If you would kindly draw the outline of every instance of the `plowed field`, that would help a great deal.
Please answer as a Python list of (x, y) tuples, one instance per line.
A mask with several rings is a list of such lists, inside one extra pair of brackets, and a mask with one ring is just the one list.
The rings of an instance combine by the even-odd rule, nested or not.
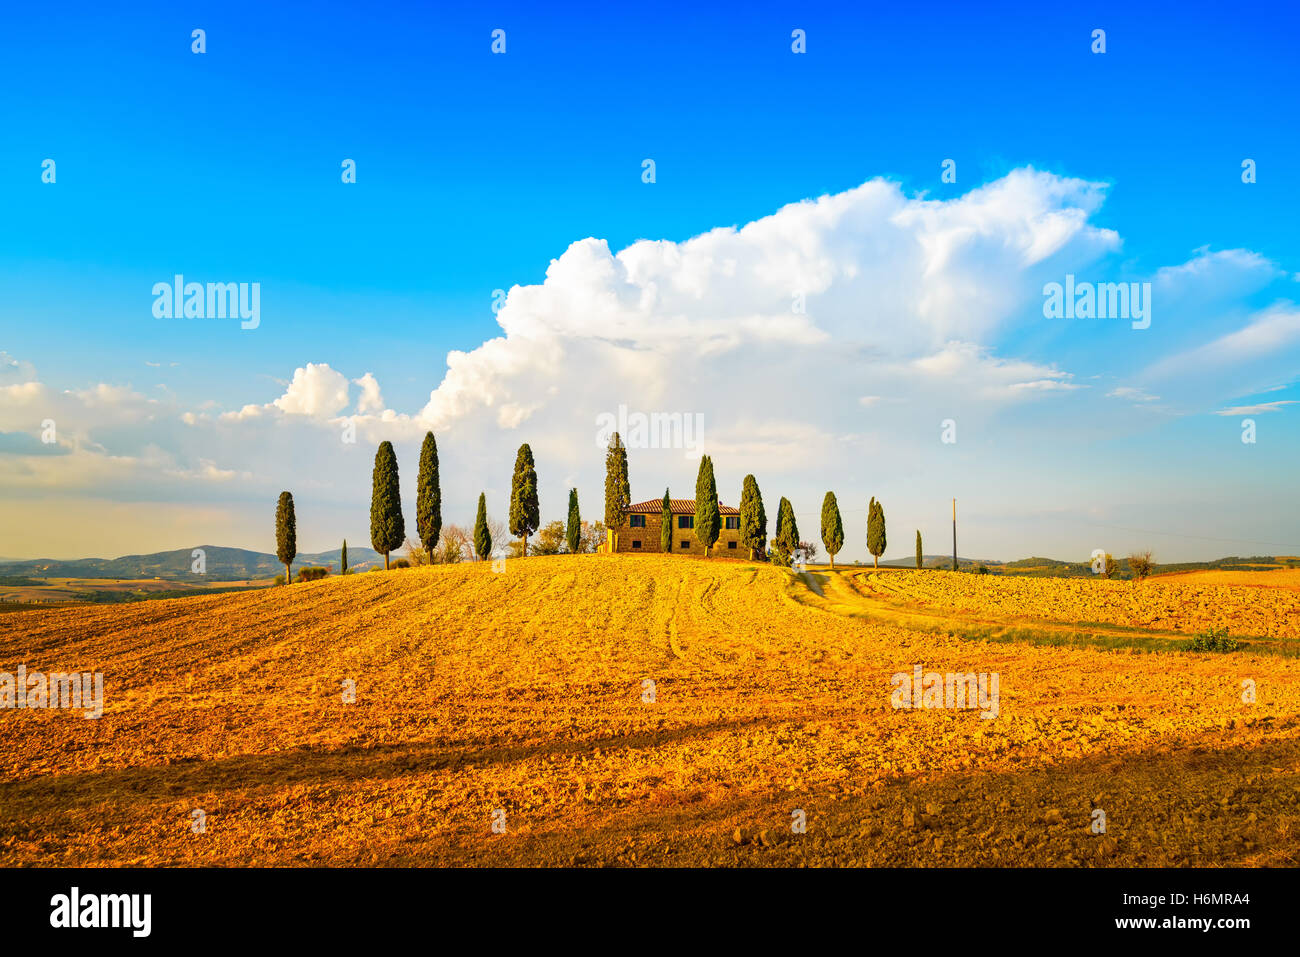
[[(0, 710), (0, 864), (279, 865), (418, 864), (659, 865), (1296, 865), (1300, 860), (1300, 660), (1250, 646), (1232, 654), (1157, 653), (962, 637), (953, 620), (1141, 623), (1179, 636), (1205, 624), (1286, 642), (1297, 637), (1293, 592), (1195, 583), (1143, 583), (1145, 605), (1110, 583), (852, 569), (798, 578), (771, 566), (675, 557), (601, 555), (510, 560), (502, 574), (483, 563), (364, 574), (256, 592), (0, 616), (0, 672), (103, 671), (104, 716), (90, 721), (74, 710)], [(894, 708), (892, 675), (924, 671), (999, 675), (997, 716), (953, 708)]]

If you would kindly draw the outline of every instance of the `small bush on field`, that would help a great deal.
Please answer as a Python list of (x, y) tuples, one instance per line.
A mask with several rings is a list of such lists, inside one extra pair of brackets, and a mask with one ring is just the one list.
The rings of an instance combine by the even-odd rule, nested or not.
[(284, 574), (278, 574), (274, 580), (274, 586), (281, 586), (285, 584), (285, 578)]
[(398, 559), (392, 562), (392, 568), (394, 569), (411, 568), (411, 562), (404, 558), (402, 559)]
[(565, 544), (565, 534), (566, 530), (564, 522), (555, 519), (539, 529), (537, 540), (533, 553), (537, 555), (555, 555), (560, 553), (562, 548)]
[(428, 551), (420, 545), (414, 542), (408, 537), (405, 541), (405, 546), (407, 553), (407, 560), (412, 567), (418, 567), (430, 564), (429, 555)]
[[(435, 551), (434, 562), (440, 564), (454, 564), (474, 559), (472, 534), (466, 528), (452, 524), (443, 528), (439, 546)], [(498, 540), (489, 522), (489, 529), (494, 541)]]
[(1189, 650), (1196, 652), (1231, 652), (1239, 649), (1240, 643), (1237, 639), (1230, 636), (1226, 629), (1219, 630), (1211, 629), (1205, 632), (1199, 633), (1190, 641)]
[(1144, 552), (1131, 554), (1128, 558), (1127, 562), (1134, 578), (1140, 582), (1151, 574), (1154, 564), (1150, 550)]
[(298, 581), (302, 582), (320, 579), (328, 576), (329, 572), (328, 568), (316, 566), (301, 568), (298, 574)]

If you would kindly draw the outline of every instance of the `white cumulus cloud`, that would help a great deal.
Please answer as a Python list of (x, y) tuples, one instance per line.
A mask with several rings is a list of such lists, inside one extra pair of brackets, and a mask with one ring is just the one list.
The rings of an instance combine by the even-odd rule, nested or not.
[(341, 412), (348, 405), (348, 380), (344, 375), (334, 370), (326, 363), (309, 363), (305, 366), (297, 369), (284, 395), (274, 401), (274, 405), (285, 413), (303, 415), (315, 418), (329, 418)]

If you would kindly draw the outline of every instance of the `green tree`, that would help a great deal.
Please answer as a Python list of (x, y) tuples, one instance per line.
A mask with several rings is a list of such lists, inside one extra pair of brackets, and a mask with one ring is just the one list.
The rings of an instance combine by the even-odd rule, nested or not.
[(630, 490), (626, 450), (617, 431), (612, 437), (606, 455), (605, 507), (604, 523), (607, 529), (612, 552), (617, 550), (617, 531), (624, 522), (624, 511), (630, 504)]
[(479, 559), (484, 560), (490, 557), (492, 545), (492, 539), (488, 525), (485, 500), (485, 494), (481, 492), (478, 507), (474, 530), (474, 547)]
[(721, 520), (715, 480), (711, 458), (705, 454), (701, 459), (696, 486), (696, 505), (694, 534), (698, 541), (704, 546), (706, 557), (710, 556), (712, 547), (719, 537)]
[(923, 567), (923, 560), (922, 539), (921, 534), (918, 529), (916, 532), (916, 568), (920, 571)]
[(1154, 566), (1152, 551), (1146, 551), (1133, 553), (1128, 557), (1127, 562), (1135, 580), (1140, 582), (1150, 575)]
[(566, 523), (559, 520), (553, 520), (540, 527), (537, 534), (537, 541), (533, 549), (534, 555), (543, 556), (559, 555), (566, 542)]
[(278, 500), (276, 512), (276, 525), (277, 559), (286, 566), (285, 583), (291, 583), (291, 564), (296, 555), (296, 519), (292, 495), (287, 491), (282, 491)]
[(671, 553), (673, 536), (671, 502), (668, 488), (666, 488), (662, 503), (661, 520), (661, 550), (665, 553)]
[(576, 488), (570, 488), (566, 533), (566, 542), (569, 554), (575, 554), (579, 552), (581, 536), (581, 522), (579, 510), (578, 495)]
[(372, 547), (385, 556), (385, 569), (390, 568), (389, 553), (402, 545), (405, 538), (405, 527), (401, 507), (397, 459), (391, 442), (385, 441), (380, 444), (375, 457), (372, 479), (372, 497), (370, 514)]
[(786, 535), (787, 541), (791, 546), (789, 550), (792, 552), (798, 545), (800, 536), (795, 515), (792, 505), (789, 501), (783, 499), (786, 512)]
[(779, 501), (775, 537), (772, 542), (774, 563), (789, 567), (792, 557), (799, 544), (799, 534), (795, 517), (791, 504), (787, 498), (783, 497)]
[(417, 532), (427, 553), (432, 555), (439, 539), (442, 525), (439, 465), (436, 440), (432, 432), (427, 432), (421, 448), (417, 485)]
[(750, 474), (744, 478), (739, 510), (740, 514), (740, 541), (749, 551), (750, 560), (756, 559), (756, 551), (765, 548), (766, 540), (767, 520), (759, 488), (754, 476)]
[(344, 539), (342, 544), (341, 555), (341, 567), (340, 574), (347, 574), (348, 568), (347, 546), (346, 539)]
[(821, 515), (821, 533), (822, 541), (830, 557), (830, 567), (834, 568), (835, 555), (841, 550), (844, 542), (844, 535), (841, 515), (834, 492), (828, 491), (824, 498)]
[(509, 514), (509, 528), (512, 534), (521, 537), (521, 556), (527, 556), (527, 537), (538, 529), (540, 521), (537, 488), (537, 480), (532, 452), (529, 445), (525, 442), (518, 450), (512, 481), (512, 490)]
[(878, 568), (879, 557), (883, 554), (887, 544), (885, 521), (883, 506), (872, 497), (870, 501), (868, 510), (867, 543), (868, 550), (874, 557), (874, 567)]

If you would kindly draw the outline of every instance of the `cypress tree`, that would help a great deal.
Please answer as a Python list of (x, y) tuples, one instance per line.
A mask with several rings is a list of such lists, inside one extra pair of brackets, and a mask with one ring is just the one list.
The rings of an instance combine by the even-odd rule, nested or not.
[(276, 512), (276, 526), (277, 558), (286, 567), (285, 585), (291, 584), (291, 564), (296, 556), (296, 519), (292, 495), (287, 491), (282, 491), (278, 500)]
[(576, 554), (579, 550), (581, 535), (581, 524), (577, 491), (575, 487), (570, 489), (566, 534), (566, 540), (569, 553)]
[(346, 539), (344, 539), (342, 544), (341, 555), (341, 567), (340, 574), (346, 574), (348, 569), (347, 546)]
[(529, 446), (526, 442), (518, 450), (512, 481), (512, 490), (509, 517), (509, 528), (512, 534), (520, 536), (522, 541), (521, 556), (527, 556), (527, 539), (540, 525), (537, 485), (533, 456)]
[(744, 478), (739, 510), (740, 514), (740, 539), (743, 545), (748, 548), (750, 561), (755, 559), (757, 550), (766, 548), (766, 538), (767, 520), (759, 488), (754, 475), (750, 474)]
[(719, 537), (721, 523), (716, 486), (711, 458), (705, 454), (701, 459), (696, 486), (695, 538), (704, 546), (706, 557), (710, 555), (712, 547)]
[(474, 529), (474, 548), (480, 560), (484, 560), (491, 556), (492, 541), (487, 521), (485, 494), (481, 492), (478, 504), (478, 509)]
[(427, 553), (432, 561), (433, 552), (439, 540), (442, 523), (439, 466), (436, 440), (432, 432), (427, 432), (421, 448), (417, 484), (417, 532)]
[(773, 544), (777, 559), (779, 564), (788, 566), (794, 551), (798, 548), (799, 534), (795, 517), (791, 504), (786, 497), (782, 497), (779, 504), (775, 538)]
[(787, 514), (785, 527), (787, 538), (788, 551), (791, 553), (797, 548), (800, 540), (800, 536), (795, 515), (792, 505), (789, 501), (783, 499), (785, 509)]
[(821, 535), (823, 543), (830, 557), (830, 565), (833, 570), (835, 556), (842, 547), (844, 542), (844, 537), (841, 514), (837, 502), (835, 494), (829, 490), (824, 497), (821, 515)]
[(666, 488), (662, 503), (661, 522), (661, 550), (665, 553), (671, 553), (673, 536), (671, 502), (668, 488)]
[(874, 556), (874, 567), (878, 569), (878, 562), (886, 547), (886, 536), (885, 517), (882, 504), (878, 502), (872, 497), (869, 504), (867, 534), (867, 543), (868, 551)]
[(604, 520), (612, 552), (617, 549), (617, 531), (624, 522), (624, 511), (630, 503), (630, 491), (626, 450), (617, 431), (612, 437), (606, 456), (605, 511)]
[(917, 529), (916, 536), (916, 568), (920, 571), (923, 567), (923, 557), (921, 533)]
[(380, 444), (376, 454), (372, 478), (372, 498), (370, 515), (372, 548), (385, 555), (385, 569), (390, 568), (389, 553), (400, 546), (405, 539), (405, 527), (401, 507), (397, 460), (391, 442), (385, 441)]

